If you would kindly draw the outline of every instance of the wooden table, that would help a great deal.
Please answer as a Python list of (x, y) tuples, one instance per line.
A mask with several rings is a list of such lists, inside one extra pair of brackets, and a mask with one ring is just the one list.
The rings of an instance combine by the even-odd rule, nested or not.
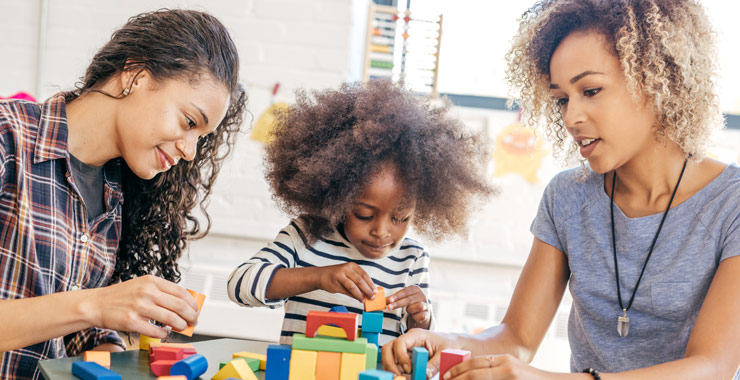
[[(234, 339), (217, 339), (192, 343), (198, 353), (204, 355), (208, 362), (208, 370), (199, 378), (208, 380), (219, 371), (219, 363), (231, 360), (233, 353), (244, 351), (262, 354), (266, 353), (268, 345), (276, 343)], [(157, 379), (150, 370), (148, 352), (139, 350), (131, 350), (111, 353), (111, 370), (121, 375), (123, 380), (134, 379)], [(44, 377), (48, 380), (79, 380), (72, 372), (72, 362), (83, 360), (81, 356), (67, 358), (43, 360), (38, 363)], [(257, 371), (256, 375), (259, 380), (264, 380), (264, 371)]]

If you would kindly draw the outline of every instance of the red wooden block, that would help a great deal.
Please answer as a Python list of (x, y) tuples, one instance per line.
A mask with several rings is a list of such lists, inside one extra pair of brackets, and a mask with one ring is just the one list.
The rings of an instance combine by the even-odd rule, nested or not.
[(150, 362), (154, 361), (163, 360), (180, 360), (184, 358), (185, 349), (176, 347), (157, 347), (152, 350), (152, 354), (150, 357)]
[(462, 362), (462, 361), (470, 359), (471, 355), (470, 351), (454, 349), (446, 349), (441, 352), (439, 374), (439, 378), (442, 379), (445, 373), (452, 367), (457, 364)]
[(344, 330), (347, 336), (347, 340), (354, 341), (357, 336), (358, 315), (353, 313), (344, 313), (332, 312), (316, 311), (312, 310), (307, 313), (306, 320), (306, 325), (305, 336), (310, 338), (314, 337), (319, 327), (323, 325), (334, 325)]
[(159, 360), (150, 362), (150, 367), (155, 376), (170, 376), (170, 369), (173, 364), (177, 362), (177, 360)]

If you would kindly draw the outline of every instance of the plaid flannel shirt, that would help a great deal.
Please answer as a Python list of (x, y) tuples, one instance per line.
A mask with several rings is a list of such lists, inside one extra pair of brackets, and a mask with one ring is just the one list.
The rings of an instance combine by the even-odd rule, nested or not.
[[(71, 177), (67, 139), (66, 103), (62, 94), (58, 94), (43, 103), (14, 100), (0, 100), (0, 299), (8, 300), (40, 296), (54, 293), (106, 286), (109, 282), (115, 266), (116, 254), (121, 232), (121, 213), (122, 201), (120, 160), (111, 160), (104, 167), (104, 196), (106, 211), (89, 224), (82, 198)], [(39, 360), (78, 355), (103, 343), (123, 344), (120, 338), (114, 331), (97, 328), (90, 328), (85, 330), (0, 354), (0, 380), (40, 379)]]

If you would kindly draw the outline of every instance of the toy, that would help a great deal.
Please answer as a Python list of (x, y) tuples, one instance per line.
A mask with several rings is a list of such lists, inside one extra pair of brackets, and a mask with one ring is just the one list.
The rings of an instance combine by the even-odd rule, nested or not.
[(110, 368), (110, 352), (106, 351), (86, 351), (84, 354), (84, 361), (95, 362), (106, 368)]
[(394, 378), (393, 373), (380, 370), (372, 369), (370, 370), (366, 370), (360, 373), (358, 380), (393, 380)]
[(259, 361), (259, 369), (261, 370), (265, 370), (266, 368), (266, 363), (267, 357), (266, 355), (247, 352), (239, 352), (233, 354), (232, 358), (238, 358), (240, 357), (258, 359)]
[(291, 347), (286, 345), (270, 345), (267, 349), (267, 354), (265, 380), (289, 380), (289, 373), (291, 358)]
[[(260, 360), (255, 358), (239, 357), (233, 360), (241, 360), (245, 361), (248, 367), (254, 372), (259, 370), (260, 364)], [(219, 364), (219, 369), (223, 368), (228, 362), (223, 362)]]
[(414, 347), (412, 353), (412, 375), (411, 380), (426, 380), (426, 373), (429, 354), (426, 348), (420, 347)]
[(363, 312), (362, 317), (362, 329), (363, 333), (382, 333), (383, 321), (383, 311), (375, 311), (373, 312)]
[[(187, 290), (195, 300), (198, 307), (198, 311), (200, 312), (202, 308), (205, 299), (205, 295), (192, 290), (188, 289)], [(179, 331), (173, 330), (173, 331), (187, 336), (192, 337), (194, 329), (194, 326), (188, 326), (184, 329)]]
[(170, 375), (182, 375), (186, 376), (188, 380), (192, 380), (203, 374), (207, 370), (208, 364), (206, 358), (200, 354), (195, 354), (174, 363), (170, 369)]
[(341, 353), (337, 352), (332, 352), (320, 351), (317, 353), (316, 368), (316, 378), (319, 380), (326, 380), (339, 379), (340, 373), (341, 357)]
[(353, 341), (357, 338), (357, 315), (349, 313), (325, 312), (311, 310), (307, 313), (306, 320), (306, 325), (305, 336), (312, 338), (316, 335), (318, 328), (323, 325), (334, 325), (344, 330), (348, 340)]
[(249, 367), (246, 362), (243, 358), (237, 358), (229, 362), (215, 374), (212, 378), (212, 380), (224, 380), (230, 378), (236, 378), (246, 380), (257, 380), (257, 378)]
[(296, 333), (293, 335), (292, 346), (293, 349), (336, 352), (349, 352), (353, 353), (364, 354), (366, 350), (367, 342), (366, 338), (359, 338), (353, 341), (334, 338), (322, 337), (316, 337), (310, 338), (301, 333)]
[(440, 361), (439, 378), (443, 378), (444, 374), (453, 366), (465, 360), (470, 359), (471, 355), (470, 351), (455, 349), (451, 349), (447, 348), (441, 352)]
[(140, 335), (139, 338), (139, 346), (141, 350), (148, 350), (150, 346), (151, 343), (160, 343), (161, 339), (156, 338), (152, 338), (144, 335)]
[(173, 364), (180, 360), (158, 360), (156, 361), (150, 361), (150, 368), (152, 372), (155, 376), (165, 376), (170, 375), (170, 370)]
[(366, 361), (366, 357), (363, 351), (363, 354), (351, 353), (341, 353), (340, 375), (339, 380), (357, 380), (359, 373), (365, 370)]
[(317, 352), (304, 350), (292, 349), (291, 354), (289, 380), (316, 380), (316, 372)]
[(186, 380), (188, 379), (184, 376), (180, 375), (176, 376), (161, 376), (157, 377), (157, 380)]
[(78, 361), (72, 363), (72, 373), (79, 378), (85, 380), (121, 380), (121, 376), (118, 374), (106, 368), (95, 362), (87, 361)]
[(384, 290), (382, 287), (378, 287), (377, 292), (374, 299), (371, 300), (366, 298), (364, 304), (366, 312), (370, 312), (385, 309), (386, 305), (386, 300)]

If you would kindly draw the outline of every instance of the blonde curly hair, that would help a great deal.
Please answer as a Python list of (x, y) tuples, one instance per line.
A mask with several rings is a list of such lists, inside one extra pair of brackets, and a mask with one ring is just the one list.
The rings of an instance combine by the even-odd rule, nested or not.
[(655, 134), (657, 141), (664, 142), (666, 137), (677, 144), (685, 153), (699, 159), (705, 155), (713, 132), (724, 127), (724, 119), (719, 107), (716, 84), (717, 76), (715, 34), (701, 5), (695, 0), (544, 0), (538, 2), (522, 15), (518, 31), (506, 56), (508, 65), (506, 79), (510, 89), (510, 99), (516, 99), (522, 110), (522, 121), (532, 128), (544, 121), (545, 133), (553, 142), (555, 156), (573, 158), (577, 149), (576, 144), (570, 140), (558, 106), (550, 92), (549, 65), (553, 53), (563, 38), (576, 31), (595, 31), (605, 37), (621, 65), (634, 100), (639, 102), (641, 93), (651, 101), (657, 116)]

